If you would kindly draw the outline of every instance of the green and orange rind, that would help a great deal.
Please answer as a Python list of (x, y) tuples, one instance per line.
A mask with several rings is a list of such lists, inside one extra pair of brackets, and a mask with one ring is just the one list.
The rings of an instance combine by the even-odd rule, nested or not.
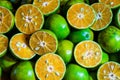
[(120, 8), (118, 8), (117, 13), (114, 14), (116, 14), (115, 17), (115, 22), (116, 26), (120, 28)]

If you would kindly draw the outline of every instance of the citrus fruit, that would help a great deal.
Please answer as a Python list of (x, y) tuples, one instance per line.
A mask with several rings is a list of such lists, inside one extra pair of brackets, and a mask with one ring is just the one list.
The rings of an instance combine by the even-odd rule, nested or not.
[[(67, 20), (70, 25), (74, 28), (79, 29), (84, 29), (89, 27), (94, 23), (95, 19), (95, 12), (93, 8), (89, 5), (85, 3), (78, 3), (73, 5), (68, 9), (67, 14)], [(89, 15), (90, 14), (92, 15)]]
[(101, 48), (97, 42), (90, 40), (86, 40), (84, 41), (83, 41), (79, 43), (75, 46), (74, 52), (74, 56), (77, 63), (82, 66), (86, 68), (91, 68), (95, 67), (99, 65), (102, 59), (102, 52)]
[(110, 61), (108, 62), (107, 62), (100, 66), (97, 72), (97, 76), (98, 80), (120, 80), (120, 64), (116, 62)]
[(8, 32), (13, 28), (14, 24), (14, 16), (12, 12), (8, 9), (4, 7), (0, 6), (0, 34), (7, 33)]
[(96, 13), (96, 19), (94, 24), (90, 27), (92, 30), (99, 31), (105, 29), (107, 27), (109, 27), (107, 26), (111, 23), (113, 15), (110, 7), (103, 3), (94, 3), (90, 6), (92, 6)]
[(56, 53), (61, 56), (65, 63), (67, 64), (72, 60), (73, 56), (73, 50), (74, 44), (70, 41), (66, 39), (67, 40), (63, 40), (59, 41), (58, 46)]
[(98, 1), (106, 4), (109, 5), (112, 9), (116, 8), (120, 6), (120, 0), (100, 0)]
[(66, 69), (65, 63), (64, 62), (62, 58), (56, 54), (52, 53), (48, 53), (46, 54), (41, 56), (37, 61), (35, 65), (35, 72), (39, 80), (62, 80), (63, 77), (65, 73)]
[(18, 33), (14, 35), (13, 35), (11, 39), (10, 40), (9, 45), (10, 49), (15, 57), (16, 57), (23, 60), (28, 60), (34, 57), (35, 55), (35, 54), (31, 49), (28, 44), (29, 39), (28, 41), (29, 37), (29, 36), (22, 33)]
[(115, 14), (115, 23), (120, 29), (120, 7)]
[(102, 56), (102, 60), (100, 64), (104, 64), (104, 63), (109, 61), (109, 57), (108, 53), (107, 53), (103, 51), (102, 50), (103, 55)]
[(68, 63), (66, 70), (65, 76), (64, 76), (63, 80), (89, 80), (89, 75), (87, 69), (80, 66), (76, 64), (71, 64), (73, 63), (69, 64)]
[(41, 30), (36, 32), (31, 35), (29, 42), (29, 44), (31, 48), (36, 54), (41, 55), (48, 53), (54, 53), (57, 49), (58, 45), (58, 41), (55, 34), (51, 31), (49, 30), (44, 30), (46, 29), (42, 30), (44, 29)]
[(39, 10), (40, 9), (35, 6), (31, 4), (23, 4), (25, 5), (21, 5), (17, 10), (15, 14), (15, 22), (17, 29), (21, 32), (25, 34), (31, 34), (38, 30), (40, 30), (42, 27), (44, 22), (44, 18), (42, 12)]
[(59, 40), (62, 39), (64, 39), (69, 35), (70, 31), (68, 24), (64, 17), (59, 14), (52, 14), (54, 15), (50, 15), (47, 19), (45, 24), (46, 28), (47, 28), (54, 32)]
[(17, 64), (15, 65), (14, 66), (10, 74), (10, 76), (11, 80), (36, 80), (35, 77), (35, 73), (34, 72), (32, 63), (29, 61), (22, 61)]
[(47, 16), (56, 12), (57, 12), (58, 8), (59, 10), (60, 4), (60, 0), (34, 0), (33, 3), (33, 4), (39, 8), (45, 16)]
[(92, 30), (88, 28), (84, 29), (83, 29), (72, 31), (71, 32), (68, 37), (70, 38), (68, 39), (74, 43), (76, 43), (86, 40), (93, 40), (94, 38), (94, 34)]
[(0, 34), (0, 57), (4, 56), (7, 52), (8, 44), (9, 41), (7, 36), (6, 36), (2, 34)]
[(120, 29), (116, 28), (118, 27), (113, 26), (109, 26), (109, 27), (99, 33), (98, 38), (98, 42), (103, 49), (108, 53), (115, 53), (119, 51), (120, 49)]

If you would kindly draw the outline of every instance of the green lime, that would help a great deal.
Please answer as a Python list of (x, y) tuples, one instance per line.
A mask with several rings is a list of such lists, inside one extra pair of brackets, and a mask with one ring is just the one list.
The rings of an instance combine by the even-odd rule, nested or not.
[(115, 23), (120, 29), (120, 8), (118, 8), (117, 12), (115, 14)]
[(59, 40), (58, 47), (58, 48), (56, 53), (61, 56), (66, 64), (68, 63), (72, 60), (73, 56), (73, 48), (74, 46), (72, 42), (68, 40), (61, 40), (60, 42)]
[(103, 52), (102, 59), (102, 60), (100, 64), (102, 64), (109, 61), (109, 55), (105, 52), (103, 50), (102, 54)]
[(93, 40), (94, 38), (94, 34), (92, 30), (88, 28), (87, 29), (83, 29), (77, 30), (71, 32), (68, 37), (69, 37), (69, 41), (70, 39), (73, 43), (77, 43), (80, 42), (84, 40)]
[(10, 77), (11, 77), (11, 80), (36, 80), (35, 77), (35, 73), (34, 72), (32, 63), (29, 61), (22, 61), (16, 65), (14, 65), (13, 69), (12, 69)]
[(68, 64), (67, 67), (65, 75), (63, 80), (89, 80), (89, 75), (87, 69), (84, 68), (79, 66), (76, 64)]
[(99, 33), (98, 38), (98, 42), (100, 45), (106, 52), (111, 53), (115, 53), (119, 51), (120, 49), (120, 29), (116, 28), (118, 27), (113, 26), (109, 26), (109, 27)]
[(70, 31), (68, 24), (64, 17), (59, 14), (54, 14), (50, 16), (49, 16), (46, 21), (45, 26), (49, 29), (54, 32), (59, 40), (64, 39), (69, 35)]

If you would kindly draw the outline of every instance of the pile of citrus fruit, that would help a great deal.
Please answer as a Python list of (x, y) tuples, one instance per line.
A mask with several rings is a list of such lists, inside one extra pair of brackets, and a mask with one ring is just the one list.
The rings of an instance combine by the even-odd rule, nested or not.
[(120, 0), (0, 0), (0, 80), (120, 80)]

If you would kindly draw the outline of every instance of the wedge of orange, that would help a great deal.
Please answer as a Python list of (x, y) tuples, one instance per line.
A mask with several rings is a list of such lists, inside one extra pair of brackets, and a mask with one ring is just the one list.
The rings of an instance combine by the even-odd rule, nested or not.
[(66, 67), (64, 62), (61, 57), (56, 54), (52, 53), (47, 53), (49, 54), (46, 54), (40, 57), (37, 61), (35, 65), (35, 72), (39, 80), (62, 80), (63, 77), (66, 71)]
[(11, 39), (10, 40), (9, 47), (10, 45), (10, 50), (12, 51), (13, 55), (19, 59), (23, 60), (27, 60), (32, 59), (35, 55), (35, 54), (30, 48), (28, 44), (29, 36), (22, 33), (18, 33), (14, 35), (13, 35)]
[(92, 6), (94, 9), (96, 13), (96, 18), (95, 22), (90, 28), (95, 31), (99, 31), (105, 29), (107, 27), (109, 27), (107, 26), (111, 23), (113, 16), (112, 11), (110, 7), (103, 3), (93, 3)]
[(40, 30), (42, 27), (44, 22), (44, 18), (42, 12), (39, 10), (40, 9), (35, 6), (31, 4), (23, 4), (25, 5), (21, 5), (17, 10), (15, 16), (15, 22), (17, 29), (21, 32), (25, 34), (31, 34), (38, 30)]
[(112, 9), (116, 8), (120, 6), (120, 0), (100, 0), (98, 1), (106, 4), (109, 5)]
[(60, 4), (60, 0), (34, 0), (33, 3), (33, 4), (39, 8), (42, 12), (43, 14), (47, 16), (53, 13), (57, 12), (58, 8), (59, 10)]
[(3, 34), (8, 32), (13, 28), (14, 24), (14, 16), (12, 12), (8, 9), (4, 7), (0, 6), (0, 34)]
[(107, 62), (100, 66), (97, 72), (97, 76), (98, 80), (120, 80), (120, 64), (116, 62), (112, 61), (108, 61), (110, 62)]
[(86, 68), (93, 68), (100, 64), (100, 63), (102, 59), (102, 50), (98, 43), (94, 42), (96, 41), (88, 40), (84, 40), (86, 41), (83, 41), (79, 43), (75, 46), (74, 55), (76, 62), (80, 65)]
[(87, 4), (85, 3), (76, 3), (78, 4), (74, 4), (68, 9), (67, 14), (67, 18), (68, 22), (73, 28), (80, 29), (84, 29), (89, 27), (94, 23), (95, 19), (95, 12), (93, 8)]
[(41, 55), (48, 53), (54, 53), (57, 49), (58, 45), (58, 41), (56, 36), (53, 32), (49, 30), (44, 30), (46, 29), (42, 30), (44, 29), (41, 30), (36, 32), (31, 35), (29, 42), (29, 44), (31, 48), (36, 54)]

